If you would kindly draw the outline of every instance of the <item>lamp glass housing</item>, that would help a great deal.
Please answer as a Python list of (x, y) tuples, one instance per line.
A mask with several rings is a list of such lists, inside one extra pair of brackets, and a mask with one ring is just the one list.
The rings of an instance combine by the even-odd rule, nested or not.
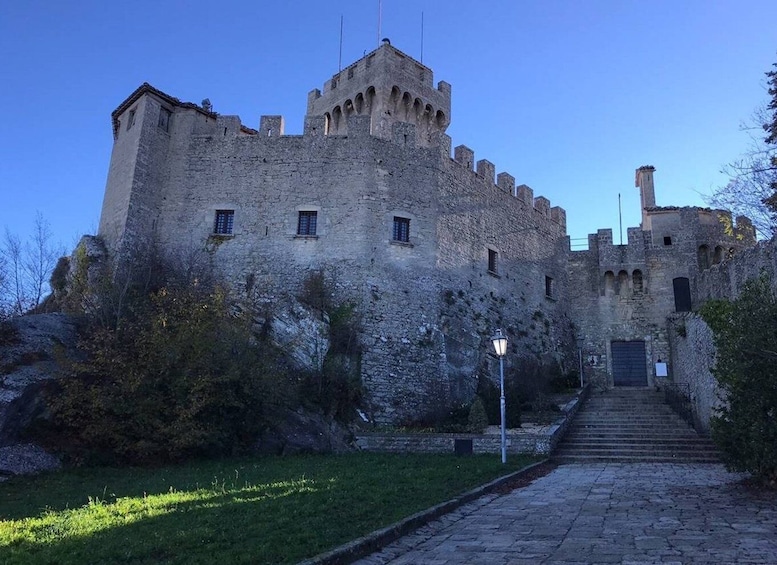
[(507, 336), (503, 335), (500, 328), (496, 333), (491, 339), (493, 345), (497, 356), (502, 357), (506, 354), (507, 348), (507, 344), (508, 340)]

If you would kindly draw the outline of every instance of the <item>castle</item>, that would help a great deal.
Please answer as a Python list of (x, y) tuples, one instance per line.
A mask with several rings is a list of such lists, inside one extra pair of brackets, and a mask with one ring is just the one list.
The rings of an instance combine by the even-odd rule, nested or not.
[(451, 86), (441, 81), (435, 87), (431, 70), (386, 42), (309, 93), (303, 135), (285, 135), (282, 116), (262, 116), (257, 130), (243, 125), (237, 116), (215, 115), (209, 107), (183, 102), (144, 83), (112, 113), (114, 143), (98, 234), (116, 257), (143, 238), (170, 252), (192, 247), (209, 250), (213, 264), (239, 289), (254, 287), (269, 304), (282, 295), (299, 293), (311, 272), (326, 271), (338, 299), (356, 304), (363, 325), (361, 375), (376, 422), (393, 423), (411, 420), (432, 403), (471, 400), (480, 374), (495, 374), (489, 339), (495, 328), (503, 328), (510, 339), (507, 364), (517, 364), (528, 356), (573, 370), (582, 349), (586, 378), (604, 386), (653, 385), (653, 364), (660, 358), (670, 363), (666, 316), (694, 305), (694, 275), (755, 242), (753, 227), (742, 217), (734, 224), (728, 213), (709, 209), (656, 207), (651, 166), (636, 170), (643, 211), (641, 227), (628, 229), (628, 245), (614, 245), (610, 229), (589, 236), (589, 250), (571, 252), (564, 211), (516, 180), (463, 145), (453, 148), (445, 130), (450, 122)]

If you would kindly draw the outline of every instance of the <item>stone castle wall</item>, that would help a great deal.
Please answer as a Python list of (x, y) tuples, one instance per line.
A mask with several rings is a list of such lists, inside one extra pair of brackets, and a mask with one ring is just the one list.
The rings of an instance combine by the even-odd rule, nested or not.
[(571, 299), (571, 314), (584, 338), (583, 347), (587, 376), (600, 387), (613, 386), (611, 347), (612, 341), (644, 341), (649, 385), (654, 385), (654, 365), (660, 360), (672, 364), (667, 316), (676, 311), (674, 279), (687, 279), (694, 304), (699, 294), (697, 276), (699, 272), (732, 253), (744, 252), (744, 248), (752, 242), (752, 228), (746, 218), (739, 218), (735, 227), (728, 212), (696, 208), (652, 207), (645, 210), (645, 219), (652, 229), (629, 228), (627, 245), (614, 245), (611, 230), (601, 230), (589, 236), (589, 250), (570, 252), (569, 279), (579, 290)]
[[(262, 304), (273, 304), (281, 294), (298, 295), (308, 275), (322, 269), (339, 300), (355, 303), (364, 327), (363, 381), (372, 400), (375, 420), (387, 422), (410, 420), (434, 403), (470, 400), (480, 373), (494, 374), (488, 339), (496, 327), (505, 327), (517, 354), (549, 357), (559, 364), (569, 355), (569, 322), (565, 318), (565, 214), (542, 197), (535, 198), (528, 187), (516, 188), (512, 176), (501, 172), (495, 182), (493, 165), (481, 160), (474, 171), (473, 152), (460, 146), (451, 159), (450, 137), (438, 133), (435, 146), (418, 147), (412, 124), (395, 124), (390, 141), (370, 135), (370, 116), (350, 116), (347, 136), (325, 135), (321, 120), (309, 116), (304, 135), (283, 135), (281, 117), (263, 117), (258, 133), (243, 127), (235, 116), (212, 116), (191, 108), (175, 108), (167, 130), (158, 126), (166, 101), (148, 92), (117, 117), (124, 123), (135, 108), (135, 124), (128, 130), (119, 128), (111, 168), (121, 172), (109, 177), (100, 231), (113, 247), (142, 233), (169, 254), (183, 256), (197, 249), (207, 249), (213, 265), (239, 289), (250, 286)], [(316, 236), (297, 236), (299, 211), (317, 212)], [(232, 234), (213, 234), (216, 210), (234, 210)], [(410, 219), (410, 242), (391, 241), (394, 216)], [(497, 253), (497, 272), (489, 273), (489, 249)]]
[[(671, 379), (687, 392), (693, 405), (697, 422), (704, 430), (709, 431), (709, 419), (721, 402), (719, 387), (710, 370), (714, 363), (715, 349), (711, 330), (697, 314), (674, 315), (669, 321), (672, 356)], [(736, 299), (744, 282), (764, 274), (770, 276), (773, 290), (777, 293), (777, 238), (769, 241), (759, 242), (756, 246), (740, 250), (733, 256), (697, 274), (695, 278), (696, 306), (700, 306), (708, 299)]]
[[(238, 116), (220, 116), (205, 108), (179, 101), (145, 83), (113, 112), (114, 144), (99, 231), (113, 254), (154, 245), (175, 258), (205, 250), (213, 266), (265, 310), (299, 294), (310, 274), (323, 271), (336, 301), (353, 303), (363, 326), (362, 376), (376, 422), (399, 423), (415, 419), (434, 406), (471, 400), (479, 376), (494, 377), (497, 363), (488, 340), (496, 328), (503, 328), (510, 339), (506, 369), (515, 370), (526, 358), (556, 364), (562, 372), (576, 369), (575, 338), (580, 335), (588, 379), (603, 387), (612, 386), (612, 341), (645, 341), (649, 385), (656, 360), (670, 360), (670, 332), (666, 317), (675, 310), (674, 279), (688, 279), (694, 303), (724, 284), (695, 276), (751, 243), (752, 226), (722, 211), (654, 206), (653, 167), (643, 166), (636, 172), (643, 203), (643, 226), (628, 229), (628, 244), (614, 245), (611, 229), (589, 236), (589, 250), (570, 252), (565, 211), (522, 185), (462, 144), (453, 149), (445, 131), (450, 121), (451, 86), (441, 81), (435, 89), (431, 70), (387, 44), (347, 67), (309, 95), (303, 135), (285, 135), (283, 116), (261, 116), (258, 131), (244, 126)], [(316, 213), (316, 235), (298, 235), (299, 213)], [(214, 219), (224, 210), (234, 214), (231, 233), (214, 233)], [(395, 241), (391, 233), (396, 216), (409, 222), (409, 241)], [(716, 272), (729, 273), (721, 263)]]

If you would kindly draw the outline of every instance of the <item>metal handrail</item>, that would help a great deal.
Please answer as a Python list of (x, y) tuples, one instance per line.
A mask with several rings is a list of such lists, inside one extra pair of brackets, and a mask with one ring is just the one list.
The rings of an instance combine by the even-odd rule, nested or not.
[(686, 383), (676, 383), (670, 381), (662, 384), (666, 403), (691, 426), (698, 431), (697, 424), (698, 419), (695, 414), (694, 405), (691, 398), (691, 392), (690, 385)]

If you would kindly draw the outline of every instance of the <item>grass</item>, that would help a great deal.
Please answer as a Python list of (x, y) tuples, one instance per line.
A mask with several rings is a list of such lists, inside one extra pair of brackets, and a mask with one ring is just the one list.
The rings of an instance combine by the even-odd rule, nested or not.
[(504, 467), (497, 456), (401, 455), (356, 453), (347, 455), (241, 459), (198, 463), (155, 469), (122, 469), (98, 468), (67, 471), (30, 478), (14, 478), (0, 484), (0, 564), (129, 564), (293, 563), (332, 548), (533, 462), (533, 458), (512, 456)]

